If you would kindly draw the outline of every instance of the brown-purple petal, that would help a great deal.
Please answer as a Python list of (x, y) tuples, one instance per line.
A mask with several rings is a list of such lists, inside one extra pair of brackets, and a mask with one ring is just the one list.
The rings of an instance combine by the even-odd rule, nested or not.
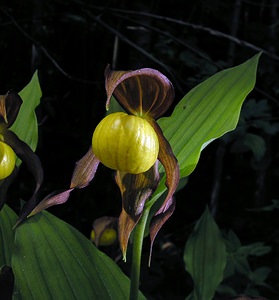
[(29, 217), (38, 213), (52, 206), (61, 204), (65, 203), (68, 199), (73, 188), (71, 188), (59, 193), (49, 195), (42, 200), (32, 211), (28, 216)]
[(122, 252), (124, 261), (126, 261), (126, 254), (128, 243), (129, 238), (131, 233), (139, 220), (139, 218), (138, 217), (136, 221), (130, 217), (124, 209), (123, 208), (119, 217), (118, 224), (118, 235), (120, 248)]
[(97, 169), (100, 162), (96, 157), (93, 152), (92, 147), (90, 147), (86, 154), (77, 162), (72, 176), (70, 188), (82, 188), (88, 185), (90, 182), (94, 177)]
[(68, 199), (72, 190), (76, 188), (80, 189), (88, 185), (92, 179), (93, 179), (100, 161), (96, 158), (92, 150), (92, 147), (90, 147), (86, 154), (77, 162), (72, 176), (70, 188), (63, 191), (64, 192), (53, 193), (44, 198), (35, 208), (33, 206), (32, 211), (29, 210), (28, 216), (34, 215), (43, 210), (55, 205), (64, 204)]

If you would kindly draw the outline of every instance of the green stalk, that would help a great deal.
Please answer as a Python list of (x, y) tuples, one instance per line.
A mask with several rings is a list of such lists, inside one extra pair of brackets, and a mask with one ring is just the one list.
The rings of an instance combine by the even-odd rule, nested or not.
[(150, 209), (149, 207), (145, 207), (143, 211), (142, 215), (137, 225), (136, 225), (134, 234), (133, 238), (132, 259), (131, 272), (130, 293), (130, 300), (138, 300), (139, 287), (140, 275), (141, 262), (142, 248), (145, 229)]

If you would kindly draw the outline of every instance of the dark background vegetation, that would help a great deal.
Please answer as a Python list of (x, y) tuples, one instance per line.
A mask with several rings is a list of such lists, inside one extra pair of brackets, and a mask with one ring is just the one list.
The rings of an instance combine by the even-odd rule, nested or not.
[[(260, 242), (271, 247), (271, 251), (262, 255), (247, 256), (251, 270), (258, 268), (270, 268), (270, 273), (263, 280), (267, 286), (254, 284), (239, 268), (228, 281), (238, 294), (249, 292), (261, 295), (269, 299), (279, 299), (279, 203), (275, 200), (279, 198), (279, 145), (278, 141), (279, 69), (278, 45), (279, 19), (279, 0), (174, 0), (170, 1), (150, 0), (133, 1), (53, 0), (0, 1), (0, 95), (12, 88), (19, 92), (29, 81), (34, 71), (38, 69), (43, 96), (37, 112), (39, 124), (39, 143), (37, 152), (41, 159), (45, 173), (44, 194), (68, 187), (75, 162), (83, 156), (89, 147), (93, 130), (105, 113), (104, 69), (108, 63), (115, 69), (123, 70), (150, 67), (160, 70), (173, 82), (176, 92), (176, 103), (195, 85), (220, 70), (243, 62), (262, 50), (256, 88), (248, 97), (237, 131), (213, 143), (204, 150), (197, 168), (189, 178), (188, 183), (177, 195), (177, 207), (175, 213), (160, 232), (155, 243), (151, 268), (147, 268), (148, 241), (146, 242), (143, 260), (142, 289), (150, 299), (184, 299), (192, 288), (192, 281), (185, 271), (182, 258), (184, 246), (195, 222), (208, 204), (216, 221), (225, 234), (232, 230), (245, 246)], [(89, 236), (93, 220), (104, 215), (118, 216), (121, 209), (121, 200), (111, 171), (101, 166), (94, 181), (86, 189), (75, 191), (65, 205), (49, 210)], [(31, 193), (34, 183), (23, 165), (18, 180), (10, 194), (10, 204), (17, 210), (18, 198), (26, 199)], [(107, 251), (128, 273), (129, 265), (121, 262), (118, 249), (116, 245)]]

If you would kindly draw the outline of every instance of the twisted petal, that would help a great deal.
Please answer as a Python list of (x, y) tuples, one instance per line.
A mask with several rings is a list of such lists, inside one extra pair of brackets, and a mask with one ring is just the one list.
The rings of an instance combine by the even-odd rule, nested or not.
[(128, 240), (131, 233), (141, 216), (146, 200), (151, 196), (157, 187), (159, 182), (158, 163), (156, 162), (148, 171), (143, 173), (137, 174), (131, 174), (117, 171), (116, 176), (116, 181), (120, 189), (122, 197), (122, 210), (121, 214), (119, 218), (119, 239), (120, 245), (124, 258), (125, 258)]
[(44, 198), (31, 212), (29, 211), (28, 217), (32, 216), (52, 206), (65, 203), (68, 199), (73, 188), (57, 193), (53, 193)]
[[(166, 180), (165, 184), (168, 188), (168, 192), (166, 197), (158, 211), (156, 212), (155, 216), (152, 220), (150, 226), (151, 250), (152, 252), (152, 246), (155, 238), (158, 232), (164, 224), (172, 214), (174, 210), (175, 206), (175, 201), (173, 196), (176, 190), (179, 183), (180, 174), (178, 162), (167, 139), (165, 138), (161, 129), (155, 121), (151, 119), (152, 120), (148, 120), (155, 130), (157, 134), (159, 142), (159, 153), (158, 158), (164, 167), (166, 174)], [(150, 256), (151, 258), (151, 251)]]
[(153, 127), (157, 134), (159, 142), (159, 151), (158, 158), (164, 167), (166, 174), (166, 180), (165, 184), (168, 188), (168, 192), (166, 197), (162, 205), (156, 214), (163, 213), (168, 210), (172, 203), (172, 197), (176, 190), (179, 183), (180, 176), (179, 165), (177, 160), (168, 141), (164, 136), (162, 131), (158, 124), (153, 120), (148, 120)]
[(38, 197), (43, 180), (44, 175), (42, 166), (39, 158), (31, 149), (26, 143), (19, 139), (15, 133), (7, 129), (4, 134), (4, 141), (9, 145), (10, 145), (15, 152), (18, 157), (25, 163), (32, 174), (35, 180), (36, 184), (35, 189), (31, 198), (27, 201), (22, 210), (17, 223), (18, 224), (27, 217), (27, 216), (32, 210), (36, 205), (38, 201)]
[(72, 176), (70, 188), (82, 188), (88, 185), (94, 177), (100, 162), (96, 157), (93, 152), (92, 147), (90, 147), (88, 151), (77, 163)]
[(100, 162), (95, 156), (92, 150), (92, 147), (90, 147), (86, 154), (77, 162), (72, 176), (71, 183), (69, 188), (61, 192), (51, 194), (46, 197), (36, 206), (28, 216), (31, 216), (36, 214), (39, 212), (52, 206), (65, 203), (68, 199), (72, 191), (76, 188), (80, 189), (86, 187), (94, 177), (98, 166)]
[(165, 113), (172, 103), (174, 98), (174, 89), (172, 84), (168, 79), (168, 78), (158, 71), (153, 69), (147, 68), (131, 71), (111, 71), (108, 66), (105, 72), (107, 99), (106, 107), (109, 107), (111, 97), (113, 94), (126, 111), (132, 114), (145, 117), (146, 116), (156, 119)]

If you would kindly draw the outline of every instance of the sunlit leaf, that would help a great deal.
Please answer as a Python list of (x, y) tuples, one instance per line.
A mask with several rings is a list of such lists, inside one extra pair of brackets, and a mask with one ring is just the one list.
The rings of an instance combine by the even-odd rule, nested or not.
[[(253, 58), (238, 66), (224, 70), (214, 75), (191, 90), (176, 106), (171, 116), (159, 119), (158, 122), (170, 144), (174, 153), (178, 160), (180, 168), (180, 177), (187, 177), (195, 168), (198, 162), (201, 152), (209, 143), (235, 128), (238, 122), (241, 107), (246, 97), (253, 88), (255, 84), (257, 65), (260, 54), (256, 54)], [(164, 180), (163, 179), (154, 195), (154, 201), (165, 191)], [(162, 173), (164, 168), (161, 168)]]
[[(129, 289), (129, 280), (112, 260), (98, 250), (93, 244), (74, 228), (45, 211), (29, 219), (16, 229), (12, 266), (15, 276), (15, 286), (22, 299), (34, 299), (89, 300), (110, 299), (117, 300), (128, 299)], [(140, 299), (145, 299), (141, 294)]]
[(194, 282), (194, 292), (195, 300), (208, 300), (213, 299), (216, 289), (222, 280), (224, 271), (226, 264), (226, 247), (220, 231), (217, 226), (207, 207), (202, 216), (198, 221), (192, 233), (187, 241), (184, 253), (184, 258), (186, 269), (192, 277)]
[(220, 72), (211, 77), (194, 88), (181, 100), (170, 117), (160, 119), (159, 124), (163, 130), (164, 134), (169, 141), (180, 165), (181, 177), (188, 176), (194, 169), (198, 161), (201, 151), (212, 141), (235, 128), (238, 122), (241, 106), (246, 97), (253, 88), (255, 84), (256, 76), (256, 72), (259, 55), (257, 55), (246, 62), (238, 66)]

